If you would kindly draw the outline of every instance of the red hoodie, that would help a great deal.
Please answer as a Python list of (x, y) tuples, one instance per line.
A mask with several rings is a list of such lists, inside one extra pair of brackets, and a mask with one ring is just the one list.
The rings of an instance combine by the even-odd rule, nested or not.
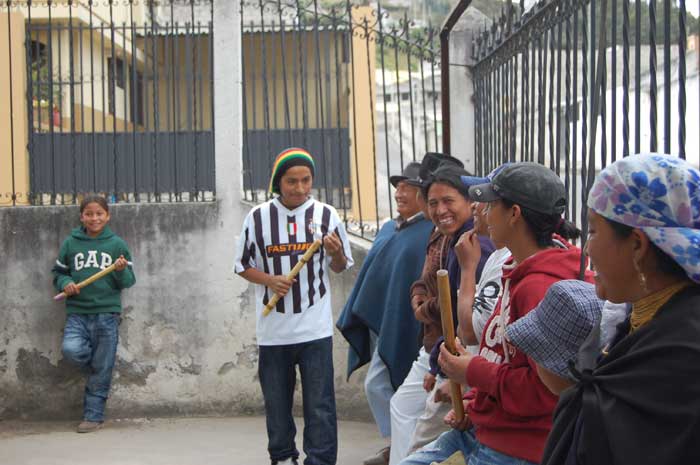
[[(469, 417), (475, 426), (477, 439), (483, 444), (502, 453), (536, 463), (541, 461), (546, 439), (552, 426), (552, 415), (559, 398), (548, 390), (538, 377), (534, 363), (527, 355), (509, 344), (507, 357), (504, 351), (501, 335), (506, 333), (502, 323), (509, 324), (524, 316), (538, 305), (551, 285), (559, 280), (574, 279), (579, 277), (581, 250), (557, 237), (565, 247), (553, 248), (542, 251), (528, 258), (515, 267), (511, 257), (503, 267), (503, 293), (482, 335), (479, 354), (473, 358), (467, 370), (467, 383), (473, 388), (465, 397), (471, 399), (467, 407)], [(592, 275), (588, 274), (585, 280), (592, 281)]]

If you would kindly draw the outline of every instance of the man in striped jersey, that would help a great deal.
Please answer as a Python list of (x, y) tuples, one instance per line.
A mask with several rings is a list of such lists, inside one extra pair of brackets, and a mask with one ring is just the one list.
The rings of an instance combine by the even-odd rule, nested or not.
[[(303, 448), (306, 456), (305, 465), (334, 465), (337, 457), (337, 430), (332, 353), (333, 326), (329, 277), (329, 269), (339, 273), (353, 265), (350, 247), (344, 226), (334, 208), (310, 196), (315, 168), (313, 158), (304, 149), (290, 148), (279, 154), (274, 164), (269, 189), (278, 196), (252, 209), (245, 219), (237, 249), (235, 272), (256, 285), (256, 329), (259, 352), (258, 372), (265, 403), (269, 453), (272, 464), (296, 464), (299, 454), (295, 444), (296, 429), (292, 414), (293, 393), (296, 380), (295, 364), (299, 366), (303, 393), (305, 427)], [(285, 277), (315, 239), (322, 239), (324, 245), (293, 281)], [(261, 312), (274, 293), (282, 296), (273, 312), (265, 317)]]

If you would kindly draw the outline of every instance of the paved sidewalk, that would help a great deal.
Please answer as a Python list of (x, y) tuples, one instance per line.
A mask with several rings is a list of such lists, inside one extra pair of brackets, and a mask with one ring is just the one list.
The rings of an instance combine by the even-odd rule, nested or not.
[[(7, 465), (260, 465), (269, 464), (266, 448), (267, 443), (264, 417), (242, 417), (238, 418), (193, 418), (109, 421), (102, 430), (87, 434), (78, 434), (74, 432), (77, 423), (59, 422), (26, 422), (0, 421), (0, 464)], [(339, 456), (338, 465), (361, 465), (363, 459), (385, 445), (374, 424), (355, 422), (339, 422)], [(297, 447), (302, 450), (302, 421), (297, 419)]]

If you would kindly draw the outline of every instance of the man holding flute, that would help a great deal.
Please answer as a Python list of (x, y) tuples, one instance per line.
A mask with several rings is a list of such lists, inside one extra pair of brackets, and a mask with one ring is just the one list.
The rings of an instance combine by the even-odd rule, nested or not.
[[(332, 317), (329, 269), (339, 273), (353, 265), (349, 242), (343, 224), (334, 208), (311, 197), (315, 166), (313, 158), (305, 149), (289, 148), (280, 153), (275, 161), (271, 175), (270, 190), (276, 197), (252, 209), (246, 217), (238, 243), (234, 269), (236, 273), (256, 286), (256, 331), (259, 354), (258, 372), (264, 398), (268, 439), (268, 450), (272, 465), (295, 465), (299, 457), (295, 442), (296, 428), (292, 414), (294, 388), (296, 381), (295, 366), (299, 366), (303, 393), (305, 465), (334, 465), (337, 457), (337, 430), (332, 351), (333, 322)], [(287, 276), (316, 239), (324, 244), (293, 279)], [(267, 317), (263, 311), (275, 294), (281, 297)]]

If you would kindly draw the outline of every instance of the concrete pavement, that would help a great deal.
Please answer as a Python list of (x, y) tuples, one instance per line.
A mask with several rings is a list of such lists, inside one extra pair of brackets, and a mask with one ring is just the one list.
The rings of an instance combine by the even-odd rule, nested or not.
[[(0, 421), (0, 464), (5, 465), (229, 465), (262, 465), (269, 464), (266, 448), (267, 443), (264, 417), (242, 417), (238, 418), (196, 418), (121, 420), (108, 421), (104, 429), (88, 434), (74, 433), (77, 422), (30, 422)], [(339, 423), (339, 452), (337, 465), (361, 465), (362, 459), (375, 452), (385, 445), (386, 441), (381, 439), (374, 424), (344, 421)], [(297, 446), (301, 452), (303, 425), (301, 419), (297, 419)]]

